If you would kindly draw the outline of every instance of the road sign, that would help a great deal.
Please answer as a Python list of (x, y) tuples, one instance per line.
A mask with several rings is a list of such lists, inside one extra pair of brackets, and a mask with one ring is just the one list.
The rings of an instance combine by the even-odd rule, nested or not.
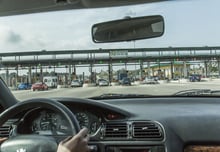
[(114, 58), (115, 57), (127, 57), (128, 55), (128, 51), (126, 50), (122, 50), (120, 51), (110, 51), (110, 57)]

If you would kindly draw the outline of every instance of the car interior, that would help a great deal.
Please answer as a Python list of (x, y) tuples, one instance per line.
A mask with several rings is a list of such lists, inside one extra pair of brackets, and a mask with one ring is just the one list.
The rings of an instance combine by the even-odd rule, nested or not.
[[(67, 97), (53, 98), (35, 98), (24, 101), (18, 101), (10, 90), (2, 78), (0, 81), (0, 127), (0, 137), (6, 137), (9, 139), (1, 144), (0, 152), (55, 152), (60, 141), (79, 132), (80, 128), (87, 127), (90, 135), (89, 146), (91, 152), (215, 152), (220, 151), (220, 111), (220, 104), (218, 96), (186, 96), (182, 94), (178, 96), (153, 96), (105, 94), (107, 95), (91, 98), (71, 98)], [(161, 0), (108, 0), (105, 1), (99, 0), (4, 0), (0, 0), (0, 16), (4, 17), (14, 15), (64, 10), (83, 9), (106, 7), (110, 7), (148, 3), (157, 3)], [(117, 41), (109, 37), (105, 39), (101, 32), (109, 32), (108, 29), (100, 29), (93, 38), (97, 37), (99, 42), (103, 37), (103, 41)], [(99, 28), (97, 23), (96, 28)], [(161, 33), (157, 36), (162, 36)]]

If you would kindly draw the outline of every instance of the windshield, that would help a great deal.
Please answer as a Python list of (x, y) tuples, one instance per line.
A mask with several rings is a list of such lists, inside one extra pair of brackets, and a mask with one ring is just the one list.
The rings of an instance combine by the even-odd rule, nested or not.
[[(191, 1), (187, 0), (177, 1), (163, 2), (120, 7), (75, 10), (12, 16), (0, 17), (0, 46), (1, 50), (0, 61), (0, 74), (16, 97), (21, 100), (38, 97), (73, 97), (88, 98), (105, 94), (143, 94), (156, 96), (167, 95), (172, 95), (183, 90), (196, 89), (206, 89), (219, 90), (220, 61), (219, 59), (220, 49), (219, 45), (220, 33), (220, 23), (218, 19), (219, 9), (219, 0), (214, 0), (211, 2), (204, 0)], [(91, 29), (94, 24), (131, 17), (151, 16), (160, 14), (164, 19), (164, 32), (162, 36), (155, 38), (131, 41), (108, 43), (94, 43), (91, 34)], [(37, 82), (44, 82), (46, 86), (41, 88), (25, 87), (18, 89), (18, 85), (21, 83), (35, 84)], [(101, 83), (100, 79), (106, 81), (106, 83)], [(74, 84), (70, 82), (81, 82)]]

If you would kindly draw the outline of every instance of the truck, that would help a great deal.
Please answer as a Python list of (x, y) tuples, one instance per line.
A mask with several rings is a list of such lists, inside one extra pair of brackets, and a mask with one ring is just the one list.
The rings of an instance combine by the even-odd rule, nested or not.
[(50, 88), (56, 88), (58, 84), (58, 77), (56, 76), (45, 76), (47, 77), (43, 77), (43, 82)]
[(121, 73), (118, 73), (118, 80), (119, 84), (122, 84), (122, 81), (123, 79), (128, 77), (128, 74), (125, 72)]

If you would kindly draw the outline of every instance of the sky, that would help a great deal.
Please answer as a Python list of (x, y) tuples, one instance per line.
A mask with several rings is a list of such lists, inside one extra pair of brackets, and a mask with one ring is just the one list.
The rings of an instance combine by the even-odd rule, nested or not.
[[(162, 47), (179, 47), (202, 46), (219, 46), (220, 40), (220, 22), (219, 18), (220, 10), (219, 8), (220, 4), (219, 0), (173, 0), (169, 2), (156, 3), (141, 5), (111, 8), (64, 11), (45, 13), (24, 15), (5, 17), (0, 17), (0, 53), (7, 52), (14, 52), (37, 51), (45, 50), (49, 51), (58, 50), (72, 50), (95, 49), (104, 48), (102, 49), (115, 48), (133, 48), (134, 46), (137, 48)], [(106, 21), (124, 18), (126, 16), (136, 17), (141, 16), (148, 16), (151, 15), (163, 15), (165, 22), (165, 32), (162, 37), (132, 42), (111, 43), (105, 44), (97, 44), (92, 41), (91, 34), (91, 28), (93, 24)]]
[(0, 52), (16, 52), (49, 50), (67, 50), (107, 48), (129, 48), (134, 47), (134, 42), (128, 42), (104, 44), (97, 44), (92, 42), (91, 35), (91, 26), (96, 23), (111, 20), (124, 18), (126, 16), (133, 16), (162, 15), (165, 21), (165, 32), (163, 36), (159, 38), (155, 38), (147, 40), (135, 41), (135, 47), (166, 47), (173, 46), (171, 47), (190, 46), (210, 46), (219, 45), (220, 35), (220, 21), (218, 20), (220, 11), (219, 8), (220, 0), (214, 0), (210, 1), (204, 0), (179, 0), (175, 1), (133, 6), (112, 8), (83, 10), (66, 11), (62, 11), (50, 13), (46, 13), (5, 17), (0, 17)]

